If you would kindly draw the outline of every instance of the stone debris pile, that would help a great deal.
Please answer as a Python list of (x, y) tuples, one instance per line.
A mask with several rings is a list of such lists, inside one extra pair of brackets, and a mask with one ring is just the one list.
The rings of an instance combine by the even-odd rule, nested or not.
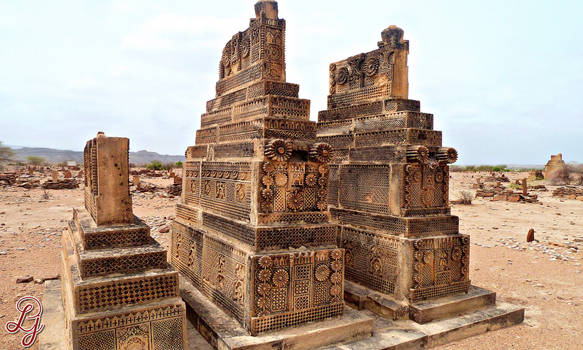
[(583, 188), (572, 186), (563, 186), (565, 187), (560, 187), (554, 190), (553, 189), (552, 196), (555, 197), (583, 201)]
[(499, 181), (494, 184), (481, 182), (478, 178), (478, 183), (474, 184), (472, 188), (477, 189), (476, 194), (476, 198), (491, 198), (492, 201), (524, 202), (529, 203), (538, 203), (538, 195), (528, 193), (527, 181), (524, 179), (520, 182), (522, 186), (522, 191), (517, 192), (502, 185)]
[(66, 179), (56, 180), (58, 181), (49, 180), (43, 183), (41, 187), (44, 189), (52, 189), (56, 190), (61, 189), (74, 189), (79, 188), (79, 184), (77, 180), (73, 178), (64, 178)]

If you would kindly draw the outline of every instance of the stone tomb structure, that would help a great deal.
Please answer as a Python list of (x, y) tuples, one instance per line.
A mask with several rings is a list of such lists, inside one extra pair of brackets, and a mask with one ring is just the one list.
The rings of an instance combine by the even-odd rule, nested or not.
[[(452, 148), (442, 147), (442, 133), (433, 129), (433, 115), (421, 112), (419, 101), (408, 99), (408, 72), (407, 61), (409, 42), (403, 38), (403, 30), (392, 25), (383, 31), (377, 50), (356, 55), (330, 65), (328, 109), (318, 114), (318, 142), (329, 144), (335, 149), (329, 175), (330, 179), (328, 200), (333, 220), (339, 224), (339, 245), (346, 250), (345, 259), (346, 296), (348, 301), (395, 319), (410, 318), (420, 323), (466, 311), (475, 310), (478, 306), (495, 305), (495, 293), (472, 287), (469, 274), (470, 236), (459, 233), (459, 218), (451, 215), (448, 197), (449, 185), (449, 165), (457, 160), (457, 152)], [(432, 303), (451, 296), (458, 297), (450, 307), (431, 307)]]
[[(310, 101), (298, 98), (299, 85), (285, 82), (285, 21), (279, 18), (276, 1), (259, 1), (255, 6), (256, 17), (251, 19), (249, 28), (234, 35), (225, 46), (219, 66), (219, 80), (216, 85), (216, 98), (207, 102), (207, 112), (201, 116), (201, 127), (196, 133), (196, 145), (187, 148), (183, 172), (183, 193), (172, 228), (172, 263), (205, 298), (189, 302), (189, 296), (183, 295), (203, 323), (211, 322), (198, 305), (210, 301), (233, 318), (252, 335), (343, 315), (344, 250), (337, 247), (337, 226), (329, 223), (329, 213), (327, 204), (330, 148), (328, 144), (316, 141), (316, 122), (309, 121)], [(216, 333), (220, 331), (202, 329), (201, 333)]]
[(127, 138), (107, 137), (100, 132), (97, 137), (87, 142), (85, 149), (85, 208), (76, 210), (62, 238), (64, 270), (62, 276), (62, 297), (65, 318), (66, 348), (74, 350), (128, 350), (132, 349), (167, 350), (185, 350), (186, 311), (184, 303), (179, 296), (178, 273), (168, 264), (166, 251), (150, 235), (150, 228), (133, 214), (131, 198), (129, 192), (129, 142)]
[(565, 162), (562, 157), (562, 153), (560, 153), (556, 155), (551, 155), (550, 160), (546, 163), (544, 171), (544, 177), (547, 182), (553, 185), (569, 185), (569, 170)]

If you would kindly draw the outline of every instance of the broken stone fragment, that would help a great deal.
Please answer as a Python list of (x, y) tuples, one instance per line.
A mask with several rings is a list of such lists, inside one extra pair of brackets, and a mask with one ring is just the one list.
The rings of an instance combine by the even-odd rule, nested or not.
[(16, 283), (29, 283), (33, 281), (33, 277), (29, 275), (25, 275), (27, 276), (20, 277), (16, 279)]

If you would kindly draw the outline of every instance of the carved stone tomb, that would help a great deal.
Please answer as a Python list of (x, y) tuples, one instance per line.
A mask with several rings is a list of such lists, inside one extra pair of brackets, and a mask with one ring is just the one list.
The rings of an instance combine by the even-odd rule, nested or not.
[[(329, 202), (333, 219), (340, 226), (339, 243), (346, 251), (345, 257), (346, 295), (348, 301), (396, 319), (409, 317), (421, 324), (454, 312), (467, 311), (477, 305), (493, 305), (496, 294), (472, 287), (469, 278), (470, 237), (460, 233), (458, 217), (451, 215), (448, 198), (449, 184), (449, 164), (457, 160), (457, 152), (452, 148), (442, 147), (442, 132), (433, 130), (433, 115), (421, 112), (419, 101), (408, 99), (408, 72), (407, 61), (409, 42), (403, 39), (403, 29), (392, 26), (383, 31), (377, 50), (356, 55), (330, 65), (328, 109), (318, 114), (318, 141), (333, 146), (334, 153), (330, 167)], [(459, 307), (445, 308), (438, 312), (427, 306), (427, 302), (449, 296), (460, 296)]]
[(234, 35), (225, 46), (219, 66), (219, 80), (216, 85), (216, 98), (207, 102), (207, 112), (201, 116), (201, 127), (196, 133), (196, 144), (187, 149), (184, 167), (182, 203), (177, 206), (176, 218), (172, 228), (172, 262), (199, 291), (234, 318), (253, 335), (343, 314), (344, 250), (337, 247), (337, 226), (328, 223), (329, 215), (327, 203), (330, 149), (329, 144), (316, 142), (316, 123), (309, 121), (310, 101), (298, 98), (299, 85), (285, 82), (285, 20), (278, 18), (276, 1), (260, 1), (255, 6), (256, 18), (251, 19), (249, 28)]
[(62, 297), (64, 306), (66, 341), (68, 350), (120, 350), (139, 349), (162, 350), (185, 350), (186, 310), (179, 294), (178, 273), (168, 264), (166, 251), (150, 235), (150, 228), (142, 221), (133, 215), (129, 186), (129, 142), (127, 138), (106, 137), (102, 132), (97, 137), (87, 142), (84, 153), (85, 191), (85, 208), (76, 210), (62, 237), (64, 271), (62, 275)]

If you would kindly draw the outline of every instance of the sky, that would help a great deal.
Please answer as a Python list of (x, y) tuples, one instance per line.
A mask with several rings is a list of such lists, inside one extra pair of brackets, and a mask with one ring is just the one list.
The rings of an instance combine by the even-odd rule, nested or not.
[[(419, 0), (279, 0), (279, 15), (287, 21), (286, 45), (287, 81), (300, 84), (300, 97), (311, 99), (311, 120), (317, 120), (317, 112), (326, 108), (329, 63), (375, 49), (382, 30), (392, 24), (402, 27), (410, 43), (409, 66), (409, 98), (421, 100), (421, 111), (434, 114), (435, 129), (443, 131), (443, 144), (458, 149), (458, 164), (544, 164), (552, 154), (562, 152), (566, 161), (583, 161), (583, 39), (580, 15), (583, 11), (583, 2), (562, 0), (423, 1)], [(183, 154), (186, 147), (193, 144), (207, 100), (214, 98), (219, 62), (223, 47), (233, 34), (248, 27), (255, 1), (145, 0), (83, 0), (21, 1), (0, 0), (0, 140), (9, 145), (79, 150), (100, 130), (111, 136), (130, 137), (132, 152), (144, 149), (165, 154)]]

